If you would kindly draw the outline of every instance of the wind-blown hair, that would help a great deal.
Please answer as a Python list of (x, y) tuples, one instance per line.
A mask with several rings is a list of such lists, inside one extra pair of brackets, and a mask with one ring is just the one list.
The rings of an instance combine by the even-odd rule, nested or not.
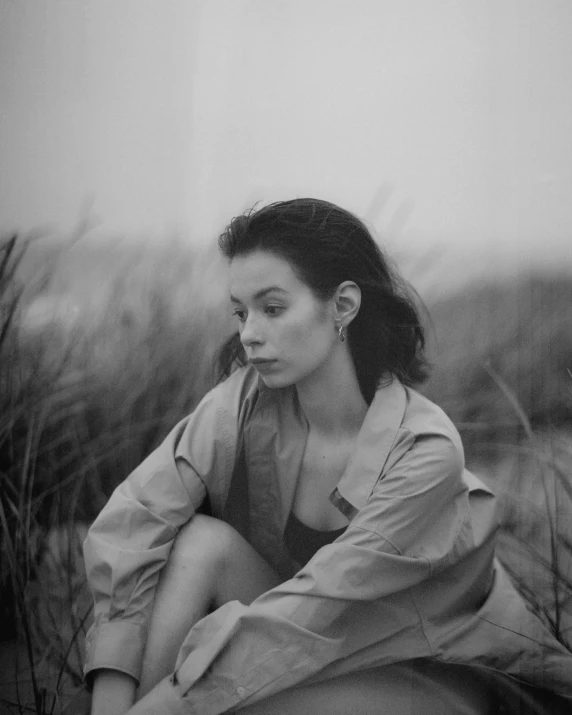
[[(258, 210), (252, 209), (233, 219), (218, 239), (220, 250), (229, 260), (258, 250), (270, 252), (288, 261), (298, 278), (308, 285), (318, 299), (329, 300), (342, 281), (354, 281), (361, 289), (361, 305), (358, 313), (348, 327), (348, 341), (361, 391), (367, 402), (371, 403), (380, 379), (390, 373), (407, 385), (422, 382), (428, 375), (428, 366), (424, 353), (425, 338), (417, 308), (404, 281), (390, 264), (364, 224), (352, 214), (329, 202), (310, 198), (302, 198), (268, 205)], [(219, 378), (227, 377), (235, 366), (247, 361), (237, 332), (222, 345), (218, 357)]]

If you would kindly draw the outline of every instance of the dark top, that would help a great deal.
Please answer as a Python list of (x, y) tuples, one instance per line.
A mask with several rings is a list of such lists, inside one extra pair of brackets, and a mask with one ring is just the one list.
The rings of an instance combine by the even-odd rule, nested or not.
[(305, 565), (316, 552), (323, 546), (332, 542), (344, 532), (347, 527), (334, 530), (321, 531), (308, 526), (302, 522), (291, 511), (289, 517), (284, 534), (284, 539), (286, 547), (292, 559), (301, 566)]

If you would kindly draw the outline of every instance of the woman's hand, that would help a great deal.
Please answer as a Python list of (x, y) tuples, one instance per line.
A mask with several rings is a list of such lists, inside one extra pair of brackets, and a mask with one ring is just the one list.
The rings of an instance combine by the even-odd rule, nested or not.
[(136, 683), (135, 679), (120, 671), (101, 669), (96, 672), (94, 682), (91, 715), (125, 715), (133, 705), (135, 699)]

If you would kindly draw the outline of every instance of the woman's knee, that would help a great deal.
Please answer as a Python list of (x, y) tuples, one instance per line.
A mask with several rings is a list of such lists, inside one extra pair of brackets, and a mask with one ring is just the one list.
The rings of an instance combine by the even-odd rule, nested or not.
[(169, 559), (171, 563), (184, 564), (199, 561), (213, 565), (220, 565), (226, 559), (229, 547), (237, 540), (243, 538), (229, 524), (213, 517), (202, 514), (195, 514), (179, 531), (174, 542)]
[(177, 582), (193, 579), (199, 574), (205, 588), (209, 588), (213, 594), (213, 600), (217, 607), (230, 600), (239, 600), (244, 603), (249, 603), (262, 593), (279, 584), (280, 578), (274, 570), (234, 528), (225, 522), (202, 514), (197, 514), (181, 529), (176, 539), (166, 569), (168, 579), (172, 573)]

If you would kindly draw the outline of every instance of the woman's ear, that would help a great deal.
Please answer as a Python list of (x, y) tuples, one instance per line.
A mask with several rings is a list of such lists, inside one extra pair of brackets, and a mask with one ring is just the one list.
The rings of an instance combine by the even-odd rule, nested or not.
[(359, 310), (361, 303), (361, 291), (358, 285), (352, 281), (345, 281), (338, 286), (333, 297), (335, 310), (335, 319), (337, 324), (346, 328), (356, 316)]

